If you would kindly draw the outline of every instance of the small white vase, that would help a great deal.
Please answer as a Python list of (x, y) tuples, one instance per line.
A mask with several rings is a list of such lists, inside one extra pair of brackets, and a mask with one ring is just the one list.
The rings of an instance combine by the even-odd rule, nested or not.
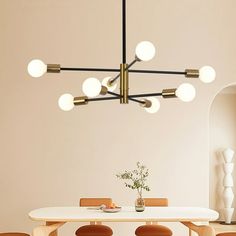
[(230, 224), (231, 222), (234, 210), (234, 208), (224, 208), (224, 211), (225, 223)]
[(225, 162), (228, 163), (232, 162), (233, 157), (234, 155), (234, 151), (232, 149), (228, 148), (224, 150), (223, 153)]
[(231, 208), (233, 202), (234, 196), (234, 194), (231, 187), (227, 187), (224, 189), (223, 196), (223, 200), (225, 209), (226, 208)]

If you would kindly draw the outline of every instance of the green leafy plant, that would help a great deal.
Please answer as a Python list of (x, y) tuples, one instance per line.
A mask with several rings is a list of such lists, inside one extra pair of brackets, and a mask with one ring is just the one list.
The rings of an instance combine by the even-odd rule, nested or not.
[(148, 191), (150, 191), (150, 188), (146, 184), (147, 178), (149, 175), (149, 170), (143, 165), (139, 162), (136, 163), (137, 168), (135, 170), (129, 171), (126, 170), (124, 173), (120, 173), (115, 176), (120, 179), (125, 180), (125, 186), (132, 189), (137, 189), (139, 198), (142, 198), (142, 194), (143, 190)]

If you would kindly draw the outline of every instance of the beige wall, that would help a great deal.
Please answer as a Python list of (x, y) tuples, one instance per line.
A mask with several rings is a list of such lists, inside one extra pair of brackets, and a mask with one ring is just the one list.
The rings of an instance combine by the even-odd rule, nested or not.
[[(221, 93), (217, 95), (212, 105), (210, 115), (210, 207), (217, 210), (217, 211), (221, 212), (224, 207), (222, 196), (224, 189), (222, 185), (224, 176), (223, 167), (224, 159), (223, 161), (222, 151), (226, 148), (231, 148), (236, 151), (236, 94), (227, 94)], [(223, 212), (221, 214), (221, 219), (224, 219)], [(234, 170), (233, 175), (235, 181), (235, 172)], [(233, 188), (234, 193), (236, 194), (235, 188)], [(235, 207), (235, 201), (232, 206)], [(235, 157), (232, 161), (235, 162)], [(236, 213), (233, 217), (235, 218)]]
[[(108, 0), (90, 1), (84, 0), (0, 0), (0, 105), (1, 109), (0, 124), (1, 161), (0, 166), (0, 231), (17, 230), (31, 232), (34, 225), (26, 215), (32, 209), (47, 206), (77, 205), (81, 196), (111, 196), (119, 204), (133, 205), (137, 193), (125, 189), (121, 182), (116, 179), (115, 174), (121, 170), (132, 168), (138, 160), (144, 162), (150, 169), (151, 176), (149, 182), (152, 191), (144, 196), (153, 196), (168, 197), (172, 206), (198, 206), (209, 207), (209, 158), (208, 115), (211, 102), (218, 90), (235, 81), (236, 30), (235, 26), (236, 18), (235, 12), (236, 0), (204, 0), (128, 0), (128, 30), (127, 34), (128, 62), (133, 59), (135, 45), (142, 40), (151, 40), (157, 47), (157, 55), (153, 61), (137, 64), (134, 68), (169, 70), (182, 70), (186, 68), (198, 68), (209, 63), (217, 70), (217, 79), (214, 84), (206, 85), (197, 80), (191, 80), (197, 90), (197, 98), (190, 105), (176, 100), (161, 100), (161, 111), (154, 115), (148, 114), (135, 104), (121, 105), (115, 102), (93, 103), (68, 113), (60, 111), (57, 105), (58, 96), (68, 91), (76, 96), (81, 94), (81, 83), (87, 76), (97, 76), (100, 80), (106, 75), (102, 73), (62, 73), (58, 75), (46, 75), (40, 80), (30, 78), (26, 72), (26, 66), (31, 58), (40, 58), (49, 63), (60, 63), (64, 66), (81, 66), (118, 67), (120, 62), (120, 0)], [(131, 93), (150, 92), (160, 91), (162, 88), (175, 87), (186, 80), (180, 76), (148, 75), (131, 75)], [(125, 224), (115, 225), (115, 235), (132, 235), (135, 225)], [(77, 225), (66, 225), (63, 230), (66, 235), (72, 234)], [(187, 233), (183, 226), (174, 224), (176, 235), (184, 235), (183, 231)]]

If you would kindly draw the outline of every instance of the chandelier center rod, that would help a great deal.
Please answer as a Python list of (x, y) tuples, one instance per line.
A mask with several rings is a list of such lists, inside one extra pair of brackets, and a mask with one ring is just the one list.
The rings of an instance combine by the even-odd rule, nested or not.
[(121, 63), (126, 64), (126, 0), (122, 0), (122, 58), (123, 56), (122, 61), (123, 62)]

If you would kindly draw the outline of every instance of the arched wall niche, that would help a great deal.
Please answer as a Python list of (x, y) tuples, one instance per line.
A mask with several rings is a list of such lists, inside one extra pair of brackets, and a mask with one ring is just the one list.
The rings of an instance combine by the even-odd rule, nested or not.
[[(209, 174), (210, 172), (209, 181), (210, 184), (209, 189), (209, 198), (210, 208), (217, 210), (220, 214), (219, 220), (224, 220), (223, 212), (222, 211), (224, 207), (222, 195), (224, 190), (223, 183), (224, 172), (223, 171), (223, 167), (224, 159), (223, 161), (222, 151), (227, 148), (230, 148), (236, 151), (236, 82), (223, 88), (217, 93), (212, 102), (210, 107), (209, 116), (209, 143), (210, 167)], [(236, 166), (233, 173), (233, 178), (236, 186)], [(236, 220), (236, 209), (235, 210), (232, 220)], [(232, 207), (236, 208), (236, 201), (235, 198)], [(234, 185), (233, 189), (236, 199), (236, 188)], [(233, 162), (236, 163), (236, 156), (234, 156)]]

